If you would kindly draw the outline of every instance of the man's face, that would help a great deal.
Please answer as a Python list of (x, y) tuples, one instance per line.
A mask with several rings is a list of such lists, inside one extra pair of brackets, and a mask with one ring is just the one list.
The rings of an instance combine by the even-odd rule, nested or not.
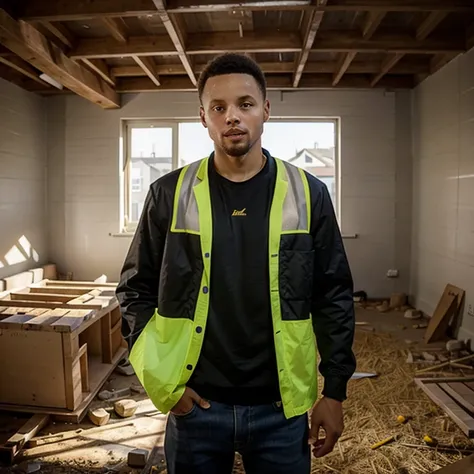
[(260, 139), (263, 132), (263, 126), (269, 117), (269, 102), (264, 98), (256, 80), (251, 75), (243, 74), (230, 74), (211, 77), (207, 80), (202, 96), (202, 105), (200, 113), (203, 125), (208, 129), (209, 135), (217, 147), (224, 151), (228, 156), (241, 157), (247, 154), (255, 144), (260, 143)]

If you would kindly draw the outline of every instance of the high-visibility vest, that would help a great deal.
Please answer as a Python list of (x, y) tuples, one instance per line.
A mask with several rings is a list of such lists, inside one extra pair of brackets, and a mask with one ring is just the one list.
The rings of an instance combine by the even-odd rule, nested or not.
[[(181, 397), (199, 359), (205, 333), (211, 292), (210, 281), (213, 229), (211, 202), (208, 177), (209, 158), (205, 158), (184, 167), (180, 172), (175, 192), (170, 233), (187, 233), (199, 236), (203, 266), (200, 290), (195, 305), (194, 319), (170, 317), (160, 313), (160, 308), (156, 309), (155, 313), (145, 327), (132, 348), (129, 359), (140, 381), (154, 405), (163, 413), (169, 412)], [(302, 170), (282, 160), (275, 159), (277, 172), (269, 222), (269, 287), (276, 357), (280, 390), (284, 412), (287, 418), (305, 413), (314, 405), (317, 395), (317, 351), (311, 316), (304, 319), (282, 319), (279, 258), (281, 237), (287, 234), (309, 234), (311, 221), (311, 203), (309, 187), (306, 176)], [(173, 256), (165, 257), (169, 263), (172, 272)]]

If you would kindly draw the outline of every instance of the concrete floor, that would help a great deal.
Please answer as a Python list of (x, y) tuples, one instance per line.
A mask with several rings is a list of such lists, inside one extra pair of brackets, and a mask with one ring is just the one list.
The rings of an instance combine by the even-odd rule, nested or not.
[[(52, 423), (42, 431), (40, 435), (63, 434), (64, 440), (23, 451), (18, 457), (16, 466), (0, 470), (0, 473), (27, 472), (28, 464), (39, 462), (41, 467), (40, 473), (92, 473), (96, 472), (109, 473), (137, 473), (142, 471), (129, 468), (126, 463), (128, 452), (133, 449), (140, 448), (151, 450), (156, 446), (163, 446), (166, 421), (166, 416), (159, 413), (145, 395), (135, 395), (131, 397), (138, 402), (138, 410), (132, 418), (120, 419), (114, 414), (105, 429), (99, 432), (95, 429), (89, 435), (88, 430), (95, 427), (87, 418), (79, 425)], [(406, 320), (401, 312), (393, 312), (381, 313), (374, 309), (365, 309), (358, 307), (356, 311), (357, 321), (370, 323), (361, 330), (370, 330), (371, 326), (378, 332), (390, 333), (401, 340), (423, 345), (423, 339), (426, 329), (414, 329), (412, 325), (424, 322), (419, 320)], [(113, 373), (104, 387), (110, 390), (123, 388), (137, 382), (136, 376), (125, 376)], [(114, 404), (97, 400), (92, 403), (96, 407), (110, 407)], [(0, 420), (3, 427), (8, 420)]]

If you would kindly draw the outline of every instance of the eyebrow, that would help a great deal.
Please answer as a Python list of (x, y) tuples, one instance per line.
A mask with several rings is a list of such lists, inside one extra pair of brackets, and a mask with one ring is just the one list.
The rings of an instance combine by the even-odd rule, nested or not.
[[(247, 100), (249, 100), (256, 101), (256, 100), (253, 96), (249, 95), (245, 95), (238, 98), (238, 102), (243, 102)], [(224, 100), (222, 99), (213, 99), (210, 103), (211, 105), (224, 102)]]

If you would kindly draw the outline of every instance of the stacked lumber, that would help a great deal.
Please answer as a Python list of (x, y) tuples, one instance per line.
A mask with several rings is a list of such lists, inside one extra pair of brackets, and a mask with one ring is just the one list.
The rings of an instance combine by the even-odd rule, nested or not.
[(427, 394), (429, 398), (441, 408), (460, 428), (467, 437), (474, 438), (474, 377), (450, 377), (446, 378), (415, 378), (415, 383)]
[(56, 419), (77, 423), (86, 415), (88, 406), (103, 384), (127, 352), (121, 333), (121, 317), (118, 302), (115, 296), (116, 284), (78, 281), (43, 280), (35, 284), (0, 295), (0, 360), (4, 361), (0, 377), (0, 409), (54, 415)]

